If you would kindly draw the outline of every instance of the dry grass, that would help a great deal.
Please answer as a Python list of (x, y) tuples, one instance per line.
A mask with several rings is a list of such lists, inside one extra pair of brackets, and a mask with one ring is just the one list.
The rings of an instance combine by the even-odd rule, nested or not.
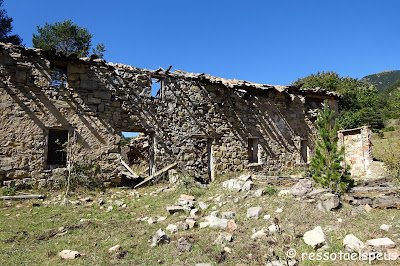
[[(397, 242), (393, 234), (398, 232), (398, 222), (400, 215), (397, 210), (373, 210), (369, 213), (353, 214), (352, 207), (345, 204), (341, 210), (325, 214), (318, 212), (313, 204), (299, 201), (294, 198), (268, 195), (262, 197), (246, 196), (241, 193), (228, 192), (221, 189), (221, 179), (198, 194), (197, 201), (204, 201), (211, 206), (200, 215), (209, 214), (218, 203), (209, 198), (221, 195), (226, 204), (217, 209), (221, 211), (234, 211), (239, 229), (233, 233), (234, 241), (226, 245), (234, 251), (230, 253), (222, 253), (223, 247), (213, 243), (221, 230), (196, 228), (172, 234), (167, 233), (171, 238), (171, 243), (152, 248), (149, 247), (153, 235), (160, 228), (165, 229), (168, 224), (186, 220), (184, 215), (169, 215), (165, 221), (150, 225), (146, 222), (136, 220), (140, 217), (150, 217), (167, 216), (166, 205), (174, 203), (181, 193), (188, 193), (183, 188), (160, 193), (156, 196), (148, 194), (165, 184), (139, 189), (140, 198), (128, 198), (130, 190), (114, 189), (90, 195), (95, 201), (79, 205), (63, 206), (50, 201), (57, 194), (51, 194), (45, 202), (35, 200), (6, 202), (0, 202), (0, 260), (3, 265), (29, 264), (52, 265), (71, 264), (71, 261), (63, 261), (56, 255), (60, 251), (66, 249), (76, 250), (86, 255), (72, 261), (76, 265), (98, 265), (121, 264), (132, 265), (136, 264), (151, 265), (162, 263), (166, 265), (193, 265), (200, 262), (208, 262), (224, 265), (263, 265), (269, 260), (278, 258), (286, 260), (286, 249), (295, 248), (298, 253), (313, 251), (299, 236), (319, 225), (325, 228), (334, 226), (338, 227), (327, 234), (332, 244), (331, 252), (342, 251), (342, 240), (346, 234), (352, 233), (364, 241), (371, 238), (388, 237)], [(272, 234), (265, 240), (251, 241), (252, 229), (259, 230), (272, 224), (275, 217), (278, 221), (285, 234)], [(265, 213), (272, 216), (270, 220), (250, 220), (246, 218), (247, 207), (262, 206)], [(179, 253), (176, 247), (177, 241), (182, 236), (188, 238), (194, 247), (190, 253)], [(124, 251), (128, 251), (125, 257), (107, 253), (109, 248), (117, 244), (121, 245)], [(111, 204), (106, 201), (119, 199), (128, 204), (126, 208), (114, 206), (114, 210), (110, 212), (105, 211)], [(378, 228), (382, 223), (391, 224), (395, 227), (391, 232), (383, 232)], [(100, 196), (106, 203), (102, 209), (96, 201)], [(315, 261), (303, 261), (301, 265), (316, 265)], [(67, 233), (58, 235), (61, 231), (59, 227), (64, 227)], [(337, 262), (324, 262), (324, 265), (337, 265)], [(283, 213), (275, 213), (276, 208), (283, 208)], [(89, 195), (74, 195), (76, 199)], [(81, 219), (90, 219), (90, 222), (80, 222)], [(239, 198), (239, 203), (234, 203), (234, 198)], [(342, 223), (338, 223), (338, 218), (344, 219)], [(33, 207), (37, 202), (41, 205)], [(347, 263), (339, 262), (342, 266)]]
[(384, 137), (382, 138), (376, 133), (375, 132), (372, 136), (372, 141), (373, 145), (372, 150), (374, 158), (380, 161), (385, 161), (386, 158), (387, 160), (388, 152), (392, 153), (400, 153), (400, 126), (394, 126), (395, 130), (396, 131), (392, 131), (384, 132)]
[(372, 150), (374, 158), (385, 163), (385, 167), (389, 176), (391, 176), (395, 182), (396, 186), (400, 185), (400, 126), (396, 125), (391, 127), (395, 129), (394, 131), (388, 131), (383, 133), (383, 137), (377, 134), (373, 134), (372, 140), (373, 146)]

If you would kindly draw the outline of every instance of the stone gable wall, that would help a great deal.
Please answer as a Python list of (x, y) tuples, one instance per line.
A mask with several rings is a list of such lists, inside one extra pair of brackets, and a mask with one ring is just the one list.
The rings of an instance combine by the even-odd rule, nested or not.
[[(45, 178), (54, 173), (46, 163), (48, 145), (47, 141), (49, 129), (67, 129), (69, 133), (73, 161), (79, 163), (95, 163), (99, 165), (104, 180), (119, 180), (121, 171), (119, 142), (123, 131), (144, 132), (151, 136), (154, 144), (154, 170), (158, 170), (178, 160), (180, 168), (200, 177), (214, 176), (229, 171), (246, 171), (270, 175), (304, 165), (305, 157), (300, 153), (305, 142), (311, 149), (315, 130), (312, 123), (315, 119), (315, 106), (320, 104), (324, 98), (329, 98), (332, 109), (337, 107), (335, 97), (309, 96), (293, 93), (283, 93), (274, 89), (258, 90), (246, 88), (234, 88), (164, 71), (154, 71), (118, 64), (107, 63), (103, 60), (77, 59), (39, 50), (10, 45), (0, 45), (0, 179)], [(258, 138), (258, 163), (248, 163), (248, 138)], [(162, 89), (159, 98), (151, 97), (151, 78), (162, 79)], [(53, 77), (63, 77), (66, 82), (60, 82)], [(207, 164), (213, 165), (209, 170)], [(212, 157), (208, 156), (211, 149)]]

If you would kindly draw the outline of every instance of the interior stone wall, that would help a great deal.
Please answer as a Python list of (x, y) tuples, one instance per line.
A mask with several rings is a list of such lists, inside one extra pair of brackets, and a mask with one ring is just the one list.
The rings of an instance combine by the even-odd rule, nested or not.
[[(121, 132), (143, 132), (151, 137), (154, 150), (155, 171), (177, 161), (179, 168), (192, 174), (196, 177), (207, 179), (229, 171), (246, 171), (268, 175), (275, 175), (305, 164), (306, 159), (302, 153), (302, 145), (308, 145), (311, 150), (316, 131), (313, 125), (317, 110), (324, 99), (329, 99), (331, 108), (337, 109), (336, 96), (325, 92), (301, 90), (290, 87), (282, 87), (218, 79), (203, 74), (195, 75), (180, 71), (148, 70), (120, 64), (107, 63), (102, 59), (80, 58), (8, 44), (0, 44), (0, 180), (27, 178), (47, 178), (56, 172), (47, 164), (48, 136), (49, 129), (65, 129), (69, 131), (71, 160), (77, 163), (96, 164), (100, 167), (103, 180), (119, 180), (121, 174), (120, 151)], [(248, 138), (258, 138), (258, 163), (250, 163), (248, 159)], [(152, 77), (161, 80), (162, 86), (158, 98), (151, 96)]]

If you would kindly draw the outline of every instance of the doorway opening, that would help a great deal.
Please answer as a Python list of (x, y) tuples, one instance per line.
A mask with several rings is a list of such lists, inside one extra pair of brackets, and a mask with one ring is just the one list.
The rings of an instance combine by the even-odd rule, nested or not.
[(310, 149), (308, 143), (308, 141), (306, 140), (301, 140), (301, 155), (304, 162), (308, 164), (310, 163)]
[(134, 173), (133, 174), (128, 170), (132, 175), (136, 175), (139, 177), (144, 177), (152, 174), (155, 172), (154, 153), (154, 134), (150, 133), (142, 132), (122, 132), (121, 145), (121, 158), (129, 167)]

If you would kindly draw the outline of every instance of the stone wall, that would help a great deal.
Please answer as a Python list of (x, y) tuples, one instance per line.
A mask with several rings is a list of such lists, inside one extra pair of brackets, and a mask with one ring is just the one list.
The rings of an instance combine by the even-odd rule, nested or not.
[(343, 146), (345, 146), (345, 161), (347, 165), (350, 165), (351, 169), (351, 173), (352, 177), (362, 177), (371, 175), (371, 171), (370, 167), (373, 160), (372, 151), (372, 143), (371, 141), (372, 133), (368, 125), (363, 127), (346, 130), (342, 130), (338, 132), (339, 139), (339, 143)]
[[(121, 132), (142, 132), (149, 136), (154, 154), (154, 171), (177, 161), (180, 169), (192, 173), (195, 177), (208, 179), (229, 171), (245, 171), (274, 175), (304, 164), (307, 160), (304, 150), (311, 150), (315, 132), (314, 123), (316, 110), (324, 99), (329, 99), (331, 108), (337, 109), (337, 95), (318, 90), (300, 90), (294, 87), (283, 87), (216, 78), (203, 74), (192, 74), (181, 71), (147, 70), (119, 64), (107, 63), (103, 59), (78, 58), (41, 50), (1, 44), (0, 49), (0, 180), (27, 178), (47, 178), (53, 174), (58, 165), (48, 165), (49, 131), (56, 129), (68, 130), (68, 144), (65, 148), (71, 161), (78, 163), (99, 164), (104, 180), (118, 181), (121, 175), (120, 150)], [(159, 79), (162, 83), (158, 98), (151, 96), (152, 79)], [(249, 150), (256, 150), (258, 161), (249, 161)]]

